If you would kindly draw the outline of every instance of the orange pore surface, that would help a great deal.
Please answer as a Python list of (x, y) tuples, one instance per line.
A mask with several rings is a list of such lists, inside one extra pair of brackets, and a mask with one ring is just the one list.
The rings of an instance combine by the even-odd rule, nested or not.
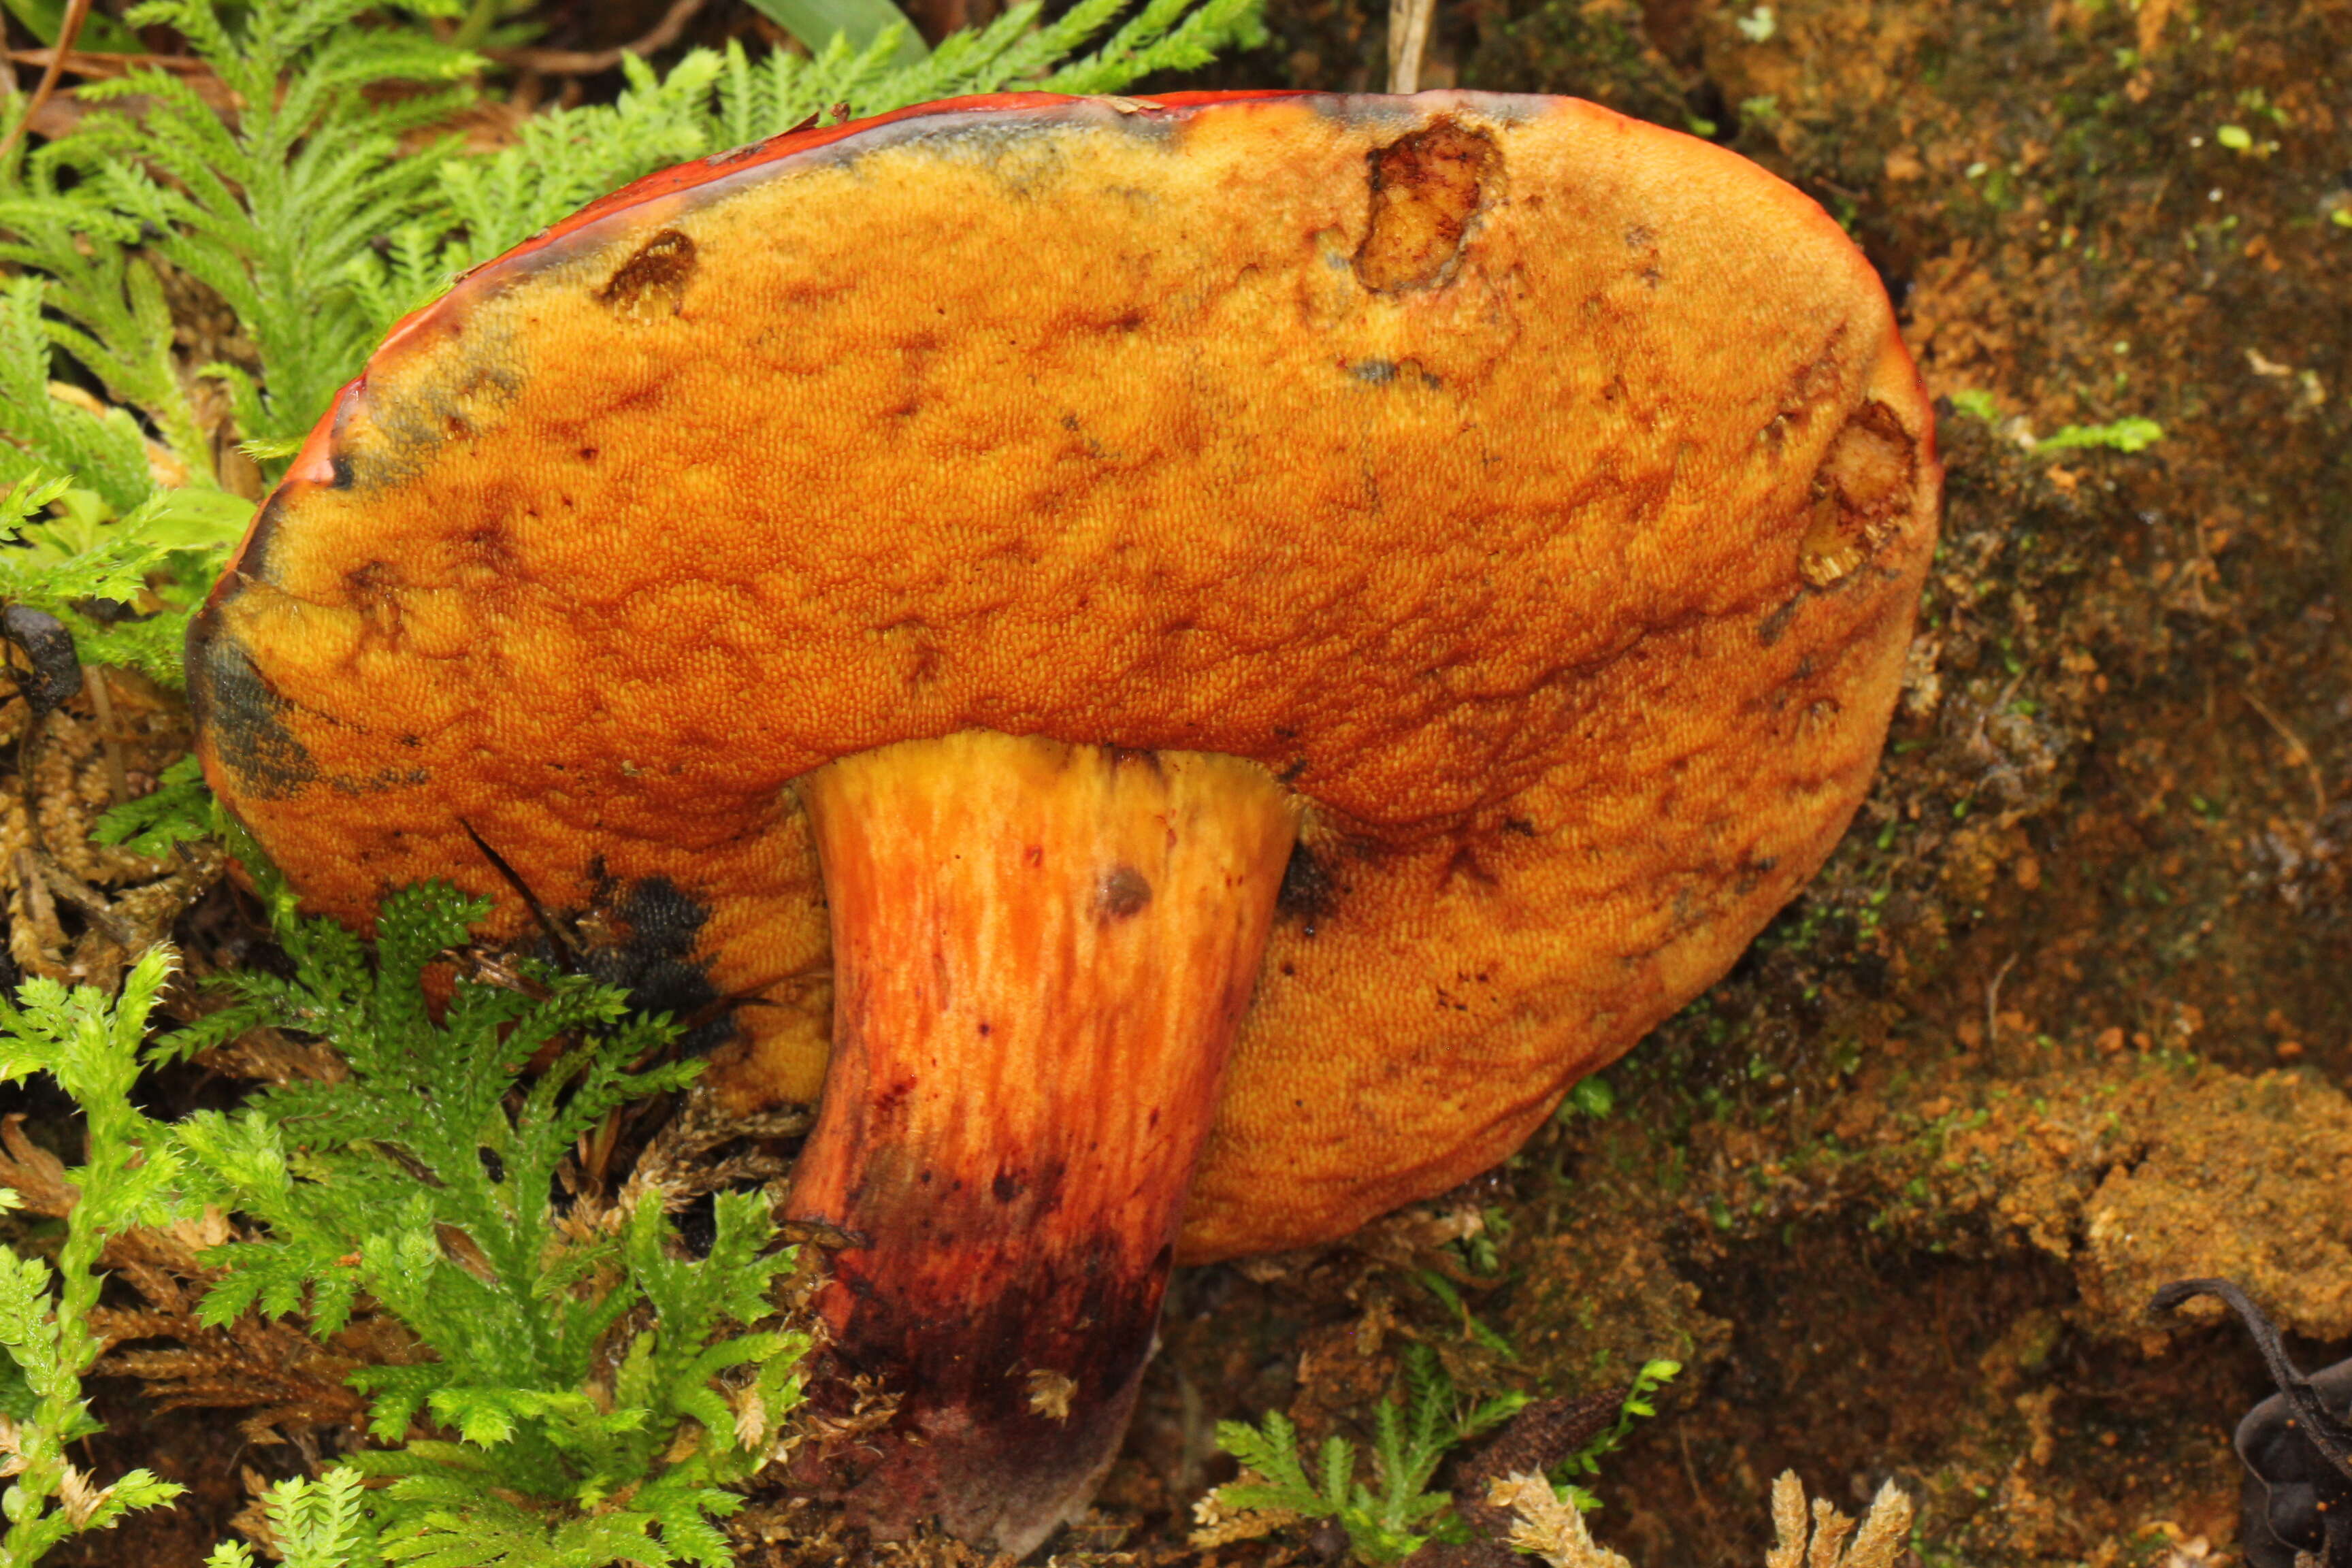
[(814, 1094), (826, 1054), (828, 935), (816, 858), (790, 782), (836, 755), (969, 729), (1252, 758), (1306, 797), (1301, 847), (1188, 1215), (1182, 1251), (1196, 1259), (1312, 1242), (1457, 1181), (1509, 1152), (1564, 1092), (1717, 977), (1826, 855), (1864, 792), (1890, 712), (1933, 532), (1937, 487), (1929, 413), (1877, 280), (1832, 221), (1790, 187), (1719, 149), (1572, 100), (1431, 92), (1409, 100), (1280, 96), (1154, 105), (1034, 96), (912, 115), (656, 176), (467, 279), (395, 332), (312, 440), (192, 635), (190, 666), (208, 776), (317, 909), (363, 923), (387, 889), (433, 876), (497, 898), (496, 929), (520, 937), (530, 917), (467, 836), (468, 824), (640, 994), (677, 1007), (733, 996), (719, 1070), (739, 1103)]

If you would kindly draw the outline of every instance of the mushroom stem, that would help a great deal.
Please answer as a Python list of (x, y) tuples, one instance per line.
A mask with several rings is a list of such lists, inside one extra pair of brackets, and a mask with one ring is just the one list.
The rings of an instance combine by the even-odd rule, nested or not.
[(792, 1211), (866, 1238), (839, 1253), (820, 1304), (846, 1371), (872, 1374), (904, 1396), (877, 1462), (849, 1489), (855, 1514), (886, 1535), (931, 1519), (953, 1536), (1022, 1554), (1085, 1508), (1117, 1450), (1151, 1345), (1184, 1200), (1213, 1119), (1224, 1062), (1252, 993), (1297, 822), (1288, 793), (1261, 766), (1211, 753), (1128, 752), (975, 731), (861, 752), (816, 771), (798, 785), (814, 825), (830, 907), (835, 988), (833, 1052), (817, 1122), (795, 1173)]

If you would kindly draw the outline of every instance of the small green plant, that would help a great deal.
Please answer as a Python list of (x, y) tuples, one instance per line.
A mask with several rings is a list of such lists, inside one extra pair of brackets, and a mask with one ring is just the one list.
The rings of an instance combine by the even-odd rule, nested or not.
[[(130, 415), (118, 408), (101, 416), (51, 394), (46, 383), (48, 352), (40, 318), (43, 292), (37, 279), (0, 279), (0, 601), (21, 604), (59, 617), (74, 628), (82, 660), (131, 667), (170, 684), (178, 681), (184, 613), (106, 622), (82, 613), (92, 601), (138, 605), (158, 586), (192, 604), (210, 582), (213, 564), (251, 515), (251, 504), (215, 489), (158, 489), (150, 478), (142, 438)], [(9, 442), (12, 435), (35, 442), (39, 458)], [(67, 453), (65, 463), (44, 460)]]
[[(1469, 1538), (1450, 1493), (1427, 1489), (1450, 1450), (1491, 1430), (1532, 1403), (1528, 1394), (1505, 1394), (1465, 1408), (1432, 1350), (1415, 1344), (1406, 1351), (1399, 1395), (1376, 1405), (1370, 1457), (1373, 1486), (1359, 1479), (1356, 1446), (1336, 1434), (1326, 1438), (1310, 1467), (1292, 1424), (1280, 1412), (1271, 1412), (1257, 1425), (1225, 1421), (1217, 1427), (1218, 1445), (1245, 1466), (1243, 1479), (1218, 1489), (1195, 1510), (1207, 1530), (1194, 1543), (1212, 1544), (1275, 1524), (1314, 1519), (1332, 1519), (1347, 1532), (1356, 1562), (1373, 1564), (1399, 1562), (1432, 1541), (1461, 1542)], [(1593, 1496), (1566, 1478), (1597, 1474), (1600, 1459), (1621, 1445), (1636, 1422), (1655, 1414), (1651, 1396), (1682, 1372), (1680, 1363), (1655, 1359), (1641, 1368), (1612, 1424), (1554, 1468), (1550, 1479), (1558, 1503), (1585, 1512), (1600, 1507)]]
[[(88, 1147), (57, 1261), (0, 1254), (0, 1338), (17, 1375), (0, 1384), (10, 1486), (0, 1568), (30, 1568), (56, 1542), (171, 1498), (179, 1489), (136, 1470), (103, 1489), (67, 1462), (66, 1445), (99, 1429), (81, 1404), (79, 1381), (104, 1347), (89, 1325), (106, 1239), (218, 1208), (242, 1216), (245, 1238), (208, 1249), (200, 1261), (218, 1273), (199, 1316), (217, 1327), (249, 1310), (296, 1315), (324, 1339), (371, 1300), (415, 1342), (403, 1364), (363, 1366), (352, 1381), (373, 1396), (372, 1447), (347, 1456), (345, 1468), (277, 1493), (297, 1563), (394, 1563), (422, 1568), (601, 1568), (609, 1563), (730, 1564), (733, 1553), (717, 1521), (741, 1505), (731, 1486), (763, 1466), (799, 1396), (804, 1334), (765, 1328), (775, 1278), (791, 1266), (759, 1193), (719, 1194), (709, 1255), (688, 1257), (652, 1182), (601, 1207), (584, 1196), (558, 1212), (558, 1169), (581, 1135), (630, 1099), (686, 1086), (699, 1064), (652, 1064), (674, 1035), (666, 1019), (629, 1017), (617, 989), (524, 964), (519, 990), (458, 979), (437, 1016), (425, 1002), (425, 970), (464, 942), (486, 906), (439, 886), (404, 890), (383, 906), (374, 952), (334, 922), (295, 918), (291, 899), (247, 844), (239, 850), (264, 882), (294, 973), (231, 976), (232, 1005), (150, 1047), (142, 1043), (173, 957), (158, 948), (134, 966), (120, 997), (34, 980), (0, 1010), (0, 1079), (47, 1072), (84, 1112)], [(142, 1066), (227, 1039), (259, 1023), (305, 1032), (336, 1044), (349, 1074), (268, 1089), (242, 1110), (164, 1124), (138, 1110), (131, 1097)], [(216, 1563), (247, 1561), (225, 1546)]]
[[(277, 445), (300, 437), (381, 329), (350, 279), (350, 258), (430, 201), (438, 158), (404, 156), (401, 138), (438, 124), (472, 96), (467, 80), (481, 62), (417, 26), (358, 26), (362, 14), (387, 10), (378, 0), (267, 0), (229, 10), (208, 0), (149, 0), (128, 13), (132, 25), (169, 26), (181, 34), (244, 107), (227, 121), (184, 80), (162, 70), (143, 69), (81, 92), (98, 103), (134, 94), (149, 101), (142, 115), (100, 114), (34, 159), (53, 195), (57, 173), (73, 171), (84, 211), (101, 206), (119, 234), (133, 224), (153, 254), (211, 288), (233, 310), (268, 380), (228, 360), (198, 367), (226, 385), (242, 435)], [(75, 268), (50, 243), (36, 253), (40, 267), (62, 281), (61, 306), (93, 331), (106, 328)], [(415, 22), (456, 14), (454, 0), (418, 0), (389, 10)], [(368, 94), (378, 82), (405, 88), (395, 99)]]
[(1588, 1491), (1574, 1483), (1571, 1478), (1598, 1475), (1601, 1459), (1617, 1449), (1631, 1434), (1637, 1422), (1655, 1415), (1655, 1406), (1652, 1396), (1680, 1375), (1684, 1366), (1677, 1361), (1661, 1358), (1646, 1362), (1636, 1373), (1611, 1426), (1591, 1439), (1552, 1470), (1552, 1479), (1566, 1490), (1580, 1508), (1589, 1511), (1600, 1506)]
[(895, 39), (897, 62), (909, 65), (922, 60), (929, 52), (919, 35), (907, 23), (903, 12), (890, 0), (750, 0), (754, 8), (813, 47), (824, 45), (838, 34), (854, 48), (864, 48), (887, 34)]
[(226, 825), (204, 781), (199, 760), (192, 753), (164, 766), (154, 790), (104, 813), (91, 830), (90, 837), (98, 843), (125, 846), (137, 854), (161, 858), (171, 854), (175, 845), (219, 837)]
[(1555, 1113), (1555, 1119), (1564, 1126), (1580, 1118), (1604, 1120), (1613, 1113), (1616, 1104), (1616, 1093), (1609, 1080), (1601, 1075), (1593, 1074), (1580, 1080), (1572, 1087)]
[[(425, 1004), (425, 970), (465, 942), (488, 906), (435, 885), (397, 892), (379, 910), (374, 952), (334, 921), (297, 919), (284, 887), (265, 876), (292, 976), (243, 971), (222, 983), (238, 1000), (166, 1042), (191, 1052), (265, 1023), (331, 1040), (350, 1068), (347, 1079), (271, 1088), (236, 1113), (199, 1112), (175, 1129), (192, 1200), (221, 1204), (262, 1226), (261, 1238), (215, 1247), (204, 1259), (225, 1273), (203, 1303), (203, 1321), (224, 1325), (248, 1309), (303, 1315), (320, 1337), (342, 1328), (364, 1291), (432, 1353), (415, 1364), (362, 1368), (352, 1382), (373, 1397), (372, 1433), (384, 1447), (348, 1456), (353, 1470), (392, 1482), (366, 1500), (384, 1560), (428, 1568), (599, 1568), (607, 1562), (730, 1563), (732, 1552), (714, 1522), (741, 1504), (727, 1486), (758, 1470), (798, 1397), (803, 1334), (758, 1331), (774, 1278), (789, 1267), (761, 1194), (720, 1194), (709, 1255), (688, 1258), (651, 1185), (594, 1217), (556, 1209), (557, 1171), (580, 1137), (628, 1100), (685, 1087), (699, 1063), (649, 1065), (674, 1036), (667, 1019), (629, 1017), (614, 987), (525, 964), (520, 990), (459, 979), (437, 1018)], [(554, 1057), (525, 1085), (524, 1065), (547, 1050)]]
[(1215, 1507), (1230, 1512), (1276, 1512), (1302, 1519), (1333, 1518), (1346, 1531), (1359, 1563), (1391, 1563), (1450, 1532), (1451, 1494), (1427, 1489), (1439, 1464), (1453, 1447), (1488, 1431), (1525, 1406), (1527, 1395), (1503, 1395), (1465, 1410), (1433, 1352), (1416, 1344), (1407, 1351), (1399, 1396), (1376, 1405), (1370, 1458), (1373, 1486), (1359, 1479), (1356, 1446), (1337, 1434), (1324, 1439), (1310, 1476), (1293, 1426), (1280, 1412), (1270, 1412), (1258, 1426), (1226, 1421), (1217, 1426), (1218, 1445), (1256, 1476), (1216, 1489)]
[[(365, 1505), (364, 1479), (350, 1466), (336, 1466), (315, 1479), (297, 1478), (277, 1482), (263, 1498), (264, 1513), (284, 1568), (352, 1568), (381, 1560), (376, 1532)], [(224, 1542), (206, 1558), (205, 1568), (256, 1568), (252, 1550), (243, 1542)]]
[[(1433, 1270), (1418, 1268), (1413, 1275), (1454, 1320), (1460, 1321), (1465, 1336), (1507, 1360), (1517, 1360), (1517, 1352), (1507, 1338), (1479, 1319), (1450, 1280)], [(1478, 1272), (1500, 1273), (1500, 1259), (1490, 1242), (1486, 1248), (1487, 1267)]]
[[(2148, 418), (2135, 416), (2099, 426), (2065, 426), (2046, 438), (2030, 440), (2032, 452), (2038, 455), (2074, 449), (2105, 448), (2130, 454), (2142, 451), (2165, 437), (2162, 425)], [(1981, 389), (1969, 388), (1950, 393), (1948, 398), (1956, 411), (1990, 424), (2000, 425), (2001, 416), (1992, 394)]]
[(1507, 1209), (1491, 1205), (1481, 1208), (1477, 1228), (1446, 1245), (1470, 1273), (1482, 1277), (1499, 1276), (1504, 1270), (1502, 1248), (1508, 1242), (1515, 1225)]
[(1966, 388), (1949, 394), (1949, 400), (1957, 411), (1989, 424), (1998, 424), (2000, 416), (1994, 397), (1990, 392), (1978, 388)]
[(72, 1535), (109, 1527), (130, 1510), (167, 1502), (184, 1489), (138, 1468), (102, 1487), (68, 1461), (68, 1446), (101, 1429), (85, 1406), (80, 1381), (105, 1347), (89, 1325), (100, 1291), (100, 1255), (108, 1238), (136, 1226), (166, 1223), (176, 1209), (177, 1163), (159, 1128), (131, 1105), (148, 1015), (173, 966), (170, 952), (158, 950), (132, 968), (119, 1000), (89, 986), (69, 990), (53, 981), (35, 980), (21, 987), (18, 1005), (0, 998), (0, 1082), (47, 1073), (84, 1110), (86, 1159), (66, 1175), (79, 1190), (54, 1264), (0, 1247), (0, 1340), (16, 1374), (0, 1400), (10, 1411), (0, 1422), (0, 1471), (14, 1477), (0, 1504), (8, 1524), (0, 1542), (0, 1568), (32, 1568), (52, 1546)]
[(2164, 428), (2158, 422), (2143, 417), (2130, 417), (2102, 426), (2067, 426), (2033, 444), (2036, 454), (2073, 449), (2106, 448), (2128, 454), (2140, 452), (2165, 437)]

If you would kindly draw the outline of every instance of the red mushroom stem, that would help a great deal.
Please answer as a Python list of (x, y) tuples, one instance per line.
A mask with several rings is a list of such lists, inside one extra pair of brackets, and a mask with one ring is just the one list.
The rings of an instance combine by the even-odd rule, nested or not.
[(846, 1370), (873, 1374), (904, 1397), (877, 1461), (849, 1490), (855, 1514), (887, 1534), (930, 1519), (952, 1535), (1024, 1554), (1085, 1508), (1117, 1450), (1152, 1342), (1186, 1194), (1214, 1115), (1223, 1066), (1254, 986), (1297, 821), (1288, 793), (1261, 766), (1208, 753), (1131, 752), (969, 732), (852, 755), (802, 780), (830, 903), (835, 991), (833, 1052), (818, 1121), (795, 1174), (793, 1213), (866, 1238), (839, 1254), (820, 1303)]

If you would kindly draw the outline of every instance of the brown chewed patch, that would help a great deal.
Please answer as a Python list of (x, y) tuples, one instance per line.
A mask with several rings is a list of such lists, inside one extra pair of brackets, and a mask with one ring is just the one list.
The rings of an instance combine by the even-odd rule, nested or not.
[(614, 273), (597, 295), (599, 300), (620, 313), (642, 316), (662, 313), (675, 314), (680, 309), (686, 288), (697, 267), (696, 245), (689, 237), (675, 229), (664, 229), (648, 239)]
[(1369, 231), (1353, 261), (1357, 276), (1365, 288), (1383, 292), (1441, 284), (1449, 278), (1469, 226), (1483, 202), (1486, 184), (1501, 172), (1501, 156), (1490, 135), (1444, 118), (1370, 153), (1371, 207)]
[(1916, 459), (1915, 446), (1887, 405), (1872, 399), (1862, 404), (1832, 441), (1814, 479), (1812, 520), (1800, 544), (1799, 574), (1814, 587), (1825, 587), (1849, 574), (1882, 544), (1910, 510)]

